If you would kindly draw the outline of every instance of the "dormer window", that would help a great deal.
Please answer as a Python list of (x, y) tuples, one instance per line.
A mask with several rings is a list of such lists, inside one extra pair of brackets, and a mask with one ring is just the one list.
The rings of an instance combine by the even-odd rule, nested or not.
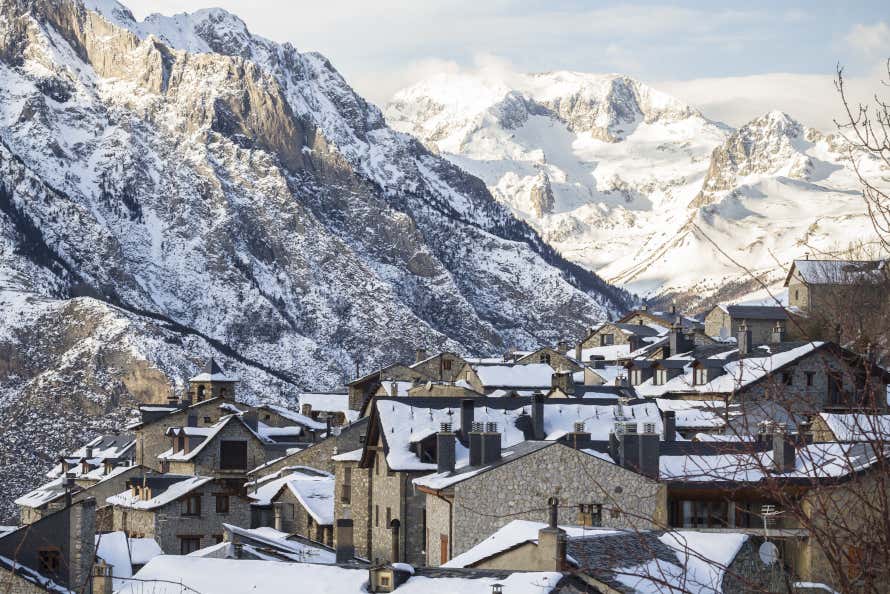
[(601, 346), (609, 346), (614, 345), (614, 334), (605, 334), (601, 335)]
[(640, 385), (642, 382), (642, 371), (639, 369), (632, 369), (630, 372), (631, 385), (636, 386)]
[(693, 381), (694, 385), (703, 385), (708, 382), (707, 371), (704, 366), (700, 366), (695, 368), (693, 374)]
[(446, 371), (451, 371), (452, 369), (452, 363), (453, 363), (451, 359), (443, 359), (443, 370)]

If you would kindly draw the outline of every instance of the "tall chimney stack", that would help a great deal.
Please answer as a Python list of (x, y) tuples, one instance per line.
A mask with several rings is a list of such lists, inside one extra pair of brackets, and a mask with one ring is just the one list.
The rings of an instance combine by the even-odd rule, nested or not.
[(558, 499), (551, 496), (548, 500), (548, 526), (539, 530), (538, 547), (539, 560), (537, 566), (533, 569), (544, 571), (562, 571), (567, 567), (566, 556), (566, 533), (558, 525)]
[(440, 431), (437, 435), (437, 473), (454, 472), (455, 468), (455, 437), (450, 423), (442, 423), (440, 426)]
[(342, 564), (349, 563), (354, 559), (355, 551), (353, 537), (353, 520), (341, 518), (336, 520), (337, 541), (336, 546), (336, 564)]
[(496, 462), (501, 459), (501, 435), (498, 431), (497, 423), (490, 422), (486, 424), (485, 431), (482, 436), (482, 444), (481, 464), (486, 465)]
[(535, 391), (532, 396), (531, 411), (533, 438), (536, 440), (542, 440), (545, 438), (544, 427), (544, 395), (539, 391)]
[(676, 441), (676, 411), (663, 411), (664, 440), (666, 442), (671, 442)]
[(469, 440), (469, 433), (471, 432), (474, 419), (474, 400), (469, 398), (461, 400), (460, 423), (460, 436), (463, 442)]
[(742, 320), (737, 335), (737, 343), (739, 355), (742, 356), (750, 354), (752, 339), (752, 333), (747, 324), (747, 320)]
[(794, 440), (783, 428), (778, 428), (773, 435), (773, 461), (776, 472), (782, 473), (793, 472), (796, 468), (796, 452)]

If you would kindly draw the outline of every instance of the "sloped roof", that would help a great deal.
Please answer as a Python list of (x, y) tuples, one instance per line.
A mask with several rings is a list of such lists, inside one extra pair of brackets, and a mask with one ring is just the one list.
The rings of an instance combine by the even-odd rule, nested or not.
[[(106, 503), (110, 505), (116, 505), (133, 509), (148, 510), (155, 509), (166, 505), (212, 481), (212, 477), (180, 475), (164, 475), (145, 479), (151, 484), (153, 494), (158, 493), (150, 499), (143, 500), (133, 495), (131, 489), (107, 498)], [(167, 479), (162, 481), (158, 479)]]
[(786, 309), (778, 306), (757, 306), (735, 305), (730, 305), (725, 308), (732, 318), (740, 319), (763, 320), (788, 320), (788, 315)]
[(205, 365), (200, 373), (189, 380), (191, 382), (211, 382), (234, 383), (240, 381), (237, 377), (227, 375), (220, 365), (219, 366), (213, 358), (210, 358)]
[(808, 284), (850, 284), (863, 281), (881, 279), (881, 271), (887, 268), (888, 260), (853, 261), (849, 260), (794, 260), (785, 281), (785, 287), (788, 285), (795, 272), (802, 281)]

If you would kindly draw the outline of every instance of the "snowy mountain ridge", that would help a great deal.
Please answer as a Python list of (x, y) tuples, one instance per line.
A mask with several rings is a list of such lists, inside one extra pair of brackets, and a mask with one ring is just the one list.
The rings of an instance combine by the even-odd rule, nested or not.
[[(743, 262), (773, 285), (783, 276), (782, 267), (806, 252), (839, 250), (858, 239), (869, 240), (869, 227), (843, 140), (803, 126), (785, 113), (772, 112), (736, 130), (703, 117), (696, 109), (628, 77), (567, 72), (490, 77), (465, 73), (437, 75), (397, 93), (385, 111), (389, 125), (418, 136), (425, 144), (486, 182), (495, 197), (540, 231), (543, 238), (571, 260), (639, 293), (678, 299), (693, 308), (715, 300), (741, 297), (758, 285), (729, 259)], [(861, 170), (874, 177), (887, 176), (872, 158), (855, 154)]]
[(564, 259), (492, 197), (484, 185), (409, 137), (388, 128), (379, 110), (357, 95), (324, 57), (253, 36), (238, 18), (216, 9), (137, 22), (124, 6), (109, 0), (0, 0), (0, 354), (0, 486), (0, 500), (19, 495), (61, 449), (121, 425), (137, 402), (158, 402), (180, 389), (204, 358), (212, 355), (242, 379), (241, 397), (289, 403), (300, 389), (337, 387), (353, 373), (412, 356), (416, 347), (482, 354), (549, 343), (576, 334), (631, 304), (630, 296)]

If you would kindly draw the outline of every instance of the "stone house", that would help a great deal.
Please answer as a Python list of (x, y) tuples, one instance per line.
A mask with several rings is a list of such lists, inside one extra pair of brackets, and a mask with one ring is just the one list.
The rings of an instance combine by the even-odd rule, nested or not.
[(113, 531), (124, 531), (129, 537), (154, 538), (166, 554), (187, 554), (199, 549), (222, 541), (223, 523), (246, 526), (251, 522), (250, 503), (242, 491), (233, 490), (231, 486), (210, 477), (165, 474), (132, 479), (128, 490), (108, 498), (107, 502), (113, 506)]
[(251, 527), (270, 527), (280, 532), (301, 536), (309, 540), (329, 546), (333, 546), (334, 489), (334, 475), (317, 469), (301, 466), (285, 468), (247, 484), (247, 495), (251, 502)]
[(429, 377), (421, 370), (397, 363), (385, 367), (355, 379), (346, 384), (350, 409), (360, 411), (360, 416), (366, 416), (370, 402), (379, 391), (384, 383), (392, 384), (394, 382), (404, 385), (404, 391), (418, 383), (434, 379)]
[[(620, 408), (609, 404), (597, 404), (595, 400), (576, 399), (568, 402), (564, 399), (545, 400), (541, 393), (531, 398), (450, 399), (446, 398), (377, 398), (371, 412), (367, 439), (357, 464), (352, 456), (338, 456), (338, 477), (345, 477), (346, 467), (351, 468), (349, 480), (363, 488), (367, 479), (367, 507), (350, 494), (351, 505), (339, 504), (334, 513), (351, 513), (357, 540), (366, 538), (370, 562), (392, 561), (397, 555), (399, 560), (418, 565), (426, 563), (427, 530), (424, 526), (427, 496), (414, 487), (414, 480), (437, 469), (438, 432), (442, 423), (458, 423), (462, 429), (457, 433), (459, 461), (467, 458), (472, 423), (497, 423), (502, 429), (504, 447), (516, 447), (521, 441), (558, 439), (575, 429), (577, 423), (586, 424), (598, 440), (606, 440)], [(660, 431), (661, 419), (656, 406), (621, 407), (629, 415), (649, 419)], [(366, 519), (365, 526), (357, 523)]]
[(0, 538), (0, 591), (15, 594), (35, 594), (49, 592), (89, 591), (91, 574), (95, 557), (95, 501), (87, 498), (48, 514), (30, 524), (4, 534)]
[(796, 325), (792, 322), (787, 309), (779, 306), (763, 306), (717, 305), (709, 311), (704, 320), (705, 332), (708, 336), (723, 340), (737, 336), (744, 324), (752, 333), (752, 344), (766, 344), (788, 340), (797, 340), (801, 337)]
[(425, 350), (418, 349), (415, 354), (415, 362), (409, 367), (413, 370), (421, 373), (430, 380), (436, 382), (455, 382), (459, 373), (466, 362), (461, 356), (452, 352), (441, 352), (430, 356)]
[(837, 299), (838, 294), (843, 295), (844, 286), (861, 285), (865, 282), (886, 280), (890, 272), (890, 261), (885, 260), (863, 261), (831, 260), (805, 260), (794, 260), (785, 279), (784, 284), (788, 291), (789, 306), (806, 313), (816, 312), (826, 305)]
[[(548, 512), (543, 504), (550, 496), (559, 498), (562, 521), (620, 528), (652, 528), (666, 521), (666, 488), (655, 480), (627, 468), (559, 442), (530, 441), (514, 445), (502, 454), (500, 446), (500, 434), (480, 434), (479, 449), (483, 448), (483, 440), (494, 438), (488, 460), (485, 452), (480, 452), (478, 463), (453, 470), (446, 466), (435, 474), (415, 479), (414, 483), (418, 490), (426, 494), (426, 547), (428, 565), (439, 565), (471, 548), (513, 519), (546, 520)], [(452, 434), (440, 434), (439, 440), (451, 440), (449, 447), (454, 446)], [(472, 459), (474, 442), (471, 437), (470, 454)], [(519, 510), (529, 510), (524, 514), (516, 515)]]
[(562, 351), (549, 347), (543, 347), (516, 358), (515, 363), (520, 365), (527, 364), (536, 363), (548, 365), (554, 369), (575, 372), (581, 371), (582, 367), (579, 361), (569, 355), (567, 351)]
[(651, 339), (657, 337), (661, 334), (659, 330), (647, 325), (618, 322), (605, 322), (597, 328), (592, 328), (579, 344), (581, 351), (580, 356), (589, 351), (598, 347), (610, 347), (620, 345), (629, 345), (631, 351), (637, 350), (646, 344), (645, 339)]
[(257, 433), (256, 419), (251, 415), (230, 414), (209, 427), (181, 426), (168, 427), (167, 433), (169, 448), (158, 456), (162, 463), (162, 468), (165, 473), (208, 476), (235, 482), (242, 483), (246, 480), (248, 471), (267, 461), (266, 440)]

